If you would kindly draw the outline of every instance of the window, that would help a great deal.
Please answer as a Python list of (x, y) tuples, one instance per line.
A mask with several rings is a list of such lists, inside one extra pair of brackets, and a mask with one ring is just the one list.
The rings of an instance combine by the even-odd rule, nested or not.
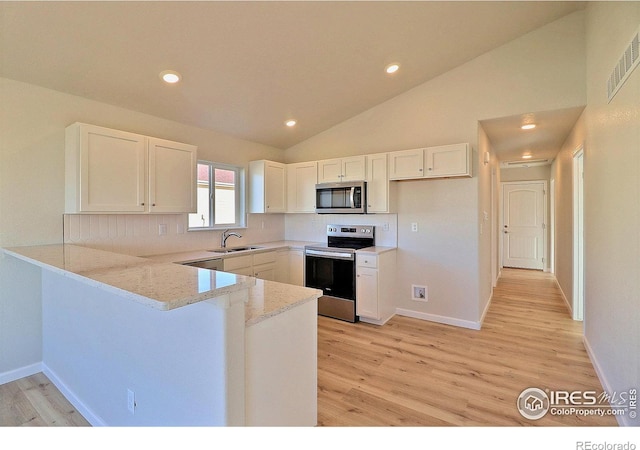
[(244, 170), (240, 167), (205, 161), (199, 161), (197, 167), (197, 213), (189, 214), (189, 230), (239, 227), (244, 225), (243, 181)]

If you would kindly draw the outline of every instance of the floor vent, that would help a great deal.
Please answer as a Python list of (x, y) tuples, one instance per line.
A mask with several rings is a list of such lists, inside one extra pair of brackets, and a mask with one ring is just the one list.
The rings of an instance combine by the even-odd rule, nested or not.
[(640, 61), (640, 27), (636, 32), (631, 41), (612, 72), (607, 82), (608, 101), (610, 102)]

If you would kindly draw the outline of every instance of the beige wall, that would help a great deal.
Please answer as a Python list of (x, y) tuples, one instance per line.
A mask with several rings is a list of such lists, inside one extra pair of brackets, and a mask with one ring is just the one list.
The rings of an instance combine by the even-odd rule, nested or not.
[[(640, 318), (640, 70), (636, 69), (611, 103), (607, 103), (606, 93), (607, 79), (640, 24), (640, 2), (600, 2), (587, 4), (587, 92), (585, 161), (585, 319), (585, 341), (591, 350), (595, 365), (607, 389), (619, 392), (638, 387), (640, 376), (639, 366)], [(640, 425), (640, 420), (626, 417), (623, 423)]]
[(578, 120), (555, 159), (551, 168), (551, 177), (555, 182), (555, 276), (569, 306), (572, 310), (573, 294), (573, 153), (583, 147), (585, 138), (585, 113)]
[(501, 182), (524, 181), (532, 181), (541, 180), (550, 181), (550, 175), (551, 165), (545, 165), (543, 166), (537, 166), (525, 168), (501, 168)]
[[(344, 122), (286, 151), (287, 162), (322, 159), (346, 155), (373, 153), (460, 142), (470, 142), (474, 150), (474, 177), (470, 179), (453, 179), (398, 182), (398, 291), (397, 304), (401, 312), (436, 320), (453, 318), (463, 325), (477, 324), (490, 292), (490, 279), (486, 276), (492, 247), (486, 243), (488, 233), (479, 241), (481, 216), (489, 207), (491, 173), (478, 164), (478, 121), (535, 111), (544, 111), (584, 105), (586, 99), (584, 85), (584, 14), (579, 11), (481, 56), (472, 61)], [(420, 303), (410, 300), (411, 284), (426, 284), (429, 289), (429, 303)], [(418, 221), (420, 231), (412, 233), (410, 224)]]
[(281, 150), (234, 138), (230, 136), (127, 110), (102, 103), (7, 79), (0, 79), (0, 247), (53, 243), (63, 242), (64, 182), (64, 130), (69, 124), (79, 121), (197, 145), (199, 158), (221, 162), (248, 166), (248, 161), (255, 159), (270, 159), (281, 161), (284, 155)]

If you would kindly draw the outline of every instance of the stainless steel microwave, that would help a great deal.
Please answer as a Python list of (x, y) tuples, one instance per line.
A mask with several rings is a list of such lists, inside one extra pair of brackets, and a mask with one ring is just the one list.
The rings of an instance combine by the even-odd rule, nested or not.
[(341, 182), (316, 184), (316, 213), (323, 214), (366, 214), (366, 181), (355, 181), (353, 182)]

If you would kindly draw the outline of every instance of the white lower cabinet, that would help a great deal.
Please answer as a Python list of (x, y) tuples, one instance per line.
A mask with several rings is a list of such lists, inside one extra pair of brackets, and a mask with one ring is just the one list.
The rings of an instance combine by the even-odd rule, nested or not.
[(292, 249), (289, 251), (288, 272), (289, 272), (288, 283), (294, 285), (300, 286), (304, 286), (304, 254), (303, 250), (296, 249)]
[(395, 273), (396, 251), (391, 250), (377, 254), (367, 252), (361, 253), (356, 253), (356, 312), (361, 321), (381, 325), (388, 321), (395, 313), (395, 306), (393, 298)]
[(224, 271), (240, 275), (253, 276), (253, 255), (244, 255), (242, 256), (224, 258), (223, 263)]
[(225, 257), (223, 261), (223, 271), (236, 274), (255, 277), (260, 279), (304, 286), (303, 251), (296, 249), (282, 249), (237, 256)]

